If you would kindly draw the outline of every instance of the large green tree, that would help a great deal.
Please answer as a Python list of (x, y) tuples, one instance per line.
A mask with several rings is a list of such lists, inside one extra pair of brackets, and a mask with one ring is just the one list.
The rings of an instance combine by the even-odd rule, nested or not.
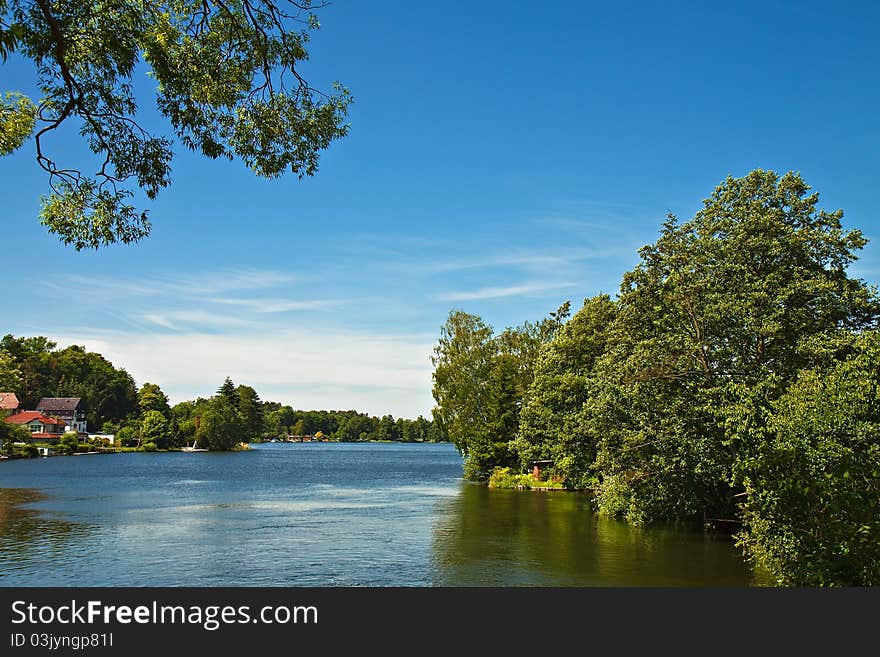
[(879, 311), (874, 290), (846, 273), (866, 241), (859, 231), (842, 228), (842, 211), (827, 212), (818, 207), (819, 198), (797, 174), (757, 170), (741, 178), (728, 178), (716, 189), (693, 219), (682, 224), (670, 216), (657, 243), (642, 248), (640, 265), (624, 276), (609, 353), (604, 359), (602, 396), (591, 400), (591, 420), (599, 437), (597, 465), (602, 474), (599, 498), (607, 510), (645, 519), (734, 512), (732, 498), (739, 492), (730, 475), (735, 460), (749, 446), (727, 430), (726, 405), (734, 388), (764, 385), (770, 398), (779, 395), (802, 368), (830, 362), (844, 354), (858, 331), (874, 326)]
[(860, 332), (874, 327), (880, 310), (875, 290), (846, 272), (866, 241), (859, 231), (842, 227), (842, 212), (820, 210), (817, 196), (798, 174), (756, 170), (741, 178), (726, 178), (691, 220), (683, 223), (670, 215), (657, 242), (640, 250), (641, 262), (624, 276), (617, 302), (595, 300), (561, 330), (540, 356), (536, 380), (525, 402), (524, 420), (517, 445), (523, 457), (552, 457), (570, 485), (593, 487), (601, 510), (642, 521), (680, 517), (735, 517), (743, 486), (735, 475), (737, 464), (761, 448), (760, 424), (750, 409), (778, 398), (805, 367), (828, 367), (845, 357)]
[(0, 418), (0, 449), (8, 453), (12, 452), (14, 443), (18, 442), (25, 443), (30, 443), (33, 439), (30, 431), (25, 427), (6, 422)]
[(150, 444), (155, 447), (164, 448), (168, 447), (171, 440), (171, 434), (169, 421), (159, 410), (147, 410), (143, 415), (140, 428), (140, 439), (143, 445)]
[(236, 391), (236, 387), (231, 378), (227, 376), (222, 384), (217, 391), (217, 395), (224, 398), (234, 407), (238, 410), (240, 399)]
[(82, 346), (74, 345), (58, 350), (55, 343), (42, 336), (17, 338), (8, 334), (0, 340), (0, 354), (6, 354), (18, 375), (18, 385), (15, 391), (24, 408), (35, 408), (42, 397), (81, 397), (89, 426), (95, 429), (102, 427), (105, 422), (119, 422), (136, 412), (136, 388), (132, 377), (123, 369), (117, 368), (100, 354), (89, 352)]
[(435, 423), (466, 457), (465, 476), (471, 479), (480, 480), (487, 478), (493, 468), (513, 465), (518, 459), (511, 446), (518, 429), (523, 398), (533, 379), (534, 367), (541, 345), (553, 337), (567, 315), (569, 307), (568, 302), (539, 324), (527, 323), (515, 328), (509, 328), (497, 335), (480, 317), (457, 310), (450, 313), (432, 357), (434, 368), (432, 390), (436, 405), (433, 411)]
[[(314, 11), (327, 3), (308, 0), (63, 0), (0, 0), (0, 58), (5, 63), (11, 55), (33, 63), (39, 92), (31, 99), (19, 93), (0, 95), (0, 156), (13, 153), (33, 135), (37, 164), (47, 173), (50, 192), (42, 199), (41, 220), (58, 238), (78, 249), (139, 240), (151, 231), (147, 211), (137, 210), (133, 187), (152, 200), (171, 182), (172, 141), (154, 133), (139, 114), (135, 92), (146, 68), (155, 83), (156, 105), (183, 146), (211, 158), (240, 158), (255, 174), (272, 179), (288, 171), (301, 177), (316, 173), (320, 152), (347, 133), (346, 115), (352, 97), (338, 82), (329, 94), (316, 90), (302, 75), (310, 34), (320, 26)], [(60, 163), (52, 153), (50, 136), (72, 123), (94, 155), (93, 162)]]
[(94, 352), (88, 352), (82, 346), (73, 345), (51, 354), (50, 366), (57, 377), (57, 384), (53, 395), (61, 397), (81, 397), (86, 411), (86, 418), (90, 427), (101, 427), (104, 423), (122, 420), (135, 412), (137, 407), (137, 391), (133, 378), (123, 369), (118, 369), (101, 355)]
[(157, 411), (167, 419), (171, 419), (171, 412), (168, 397), (157, 384), (145, 383), (137, 392), (138, 406), (141, 414), (145, 414), (149, 411)]
[(470, 477), (478, 479), (486, 477), (495, 460), (493, 442), (504, 443), (503, 439), (492, 442), (489, 430), (490, 416), (486, 383), (491, 375), (496, 351), (493, 342), (493, 330), (478, 317), (461, 311), (452, 311), (442, 329), (432, 360), (434, 366), (432, 391), (436, 404), (433, 410), (435, 422), (439, 423), (461, 453), (467, 457)]
[(0, 348), (0, 391), (7, 392), (16, 392), (20, 390), (22, 382), (22, 376), (21, 372), (12, 356)]
[(527, 466), (531, 460), (548, 459), (553, 461), (555, 473), (571, 487), (585, 488), (594, 483), (591, 470), (596, 454), (595, 449), (597, 442), (589, 422), (585, 420), (582, 410), (587, 400), (601, 393), (601, 382), (595, 371), (596, 362), (607, 352), (612, 327), (617, 307), (607, 294), (585, 300), (583, 307), (542, 348), (536, 362), (534, 379), (525, 396), (516, 448), (523, 466)]
[(265, 419), (263, 405), (255, 389), (252, 387), (244, 385), (238, 385), (235, 391), (238, 401), (237, 407), (242, 417), (244, 432), (243, 440), (247, 442), (253, 439), (260, 438), (265, 430)]
[(18, 386), (15, 391), (23, 407), (28, 408), (35, 408), (40, 399), (45, 396), (55, 396), (57, 385), (57, 377), (51, 365), (51, 356), (57, 345), (53, 342), (44, 337), (22, 337), (18, 338), (10, 334), (6, 334), (0, 341), (0, 349), (13, 359), (14, 365), (20, 376)]
[(211, 399), (204, 407), (195, 435), (200, 447), (215, 451), (229, 450), (239, 443), (246, 440), (245, 428), (242, 416), (226, 397), (218, 396)]
[(872, 586), (880, 584), (880, 369), (880, 334), (871, 331), (860, 338), (851, 357), (831, 368), (806, 369), (780, 399), (768, 405), (753, 405), (751, 414), (765, 414), (768, 420), (740, 424), (753, 448), (739, 460), (736, 475), (744, 487), (744, 529), (738, 538), (748, 557), (783, 584), (807, 586), (835, 585)]

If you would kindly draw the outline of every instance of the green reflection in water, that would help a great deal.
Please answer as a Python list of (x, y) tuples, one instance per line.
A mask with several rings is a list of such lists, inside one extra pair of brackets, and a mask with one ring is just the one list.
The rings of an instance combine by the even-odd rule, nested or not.
[(85, 531), (85, 527), (79, 524), (54, 518), (39, 510), (28, 507), (27, 505), (44, 501), (49, 497), (35, 489), (23, 488), (0, 488), (0, 583), (4, 576), (20, 566), (31, 566), (36, 561), (44, 559), (50, 560), (63, 554), (71, 539)]
[(664, 527), (639, 528), (617, 520), (598, 517), (590, 511), (587, 497), (577, 493), (492, 490), (482, 486), (463, 484), (460, 495), (443, 504), (434, 528), (433, 551), (435, 584), (446, 586), (746, 586), (758, 583), (730, 539), (684, 528)]

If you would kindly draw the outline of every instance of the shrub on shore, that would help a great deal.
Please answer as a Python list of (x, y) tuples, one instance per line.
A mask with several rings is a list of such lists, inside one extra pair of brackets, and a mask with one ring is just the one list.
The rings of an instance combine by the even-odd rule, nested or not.
[(562, 482), (548, 481), (536, 479), (531, 474), (517, 473), (513, 473), (509, 467), (495, 467), (491, 473), (488, 482), (489, 488), (508, 489), (563, 489)]

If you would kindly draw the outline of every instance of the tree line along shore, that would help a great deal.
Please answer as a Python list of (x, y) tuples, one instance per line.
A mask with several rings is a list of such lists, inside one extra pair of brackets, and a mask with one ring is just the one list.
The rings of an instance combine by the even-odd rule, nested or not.
[(843, 212), (820, 210), (817, 196), (798, 174), (756, 170), (743, 177), (724, 179), (690, 221), (667, 217), (656, 242), (640, 249), (638, 264), (624, 275), (615, 299), (604, 293), (587, 299), (573, 316), (568, 302), (544, 319), (497, 333), (478, 316), (454, 309), (443, 328), (433, 355), (435, 418), (466, 457), (465, 476), (499, 486), (529, 487), (534, 479), (523, 474), (540, 464), (541, 478), (563, 488), (589, 491), (596, 511), (642, 524), (664, 521), (700, 521), (731, 529), (746, 558), (783, 585), (880, 585), (880, 302), (876, 288), (847, 272), (868, 239), (842, 225)]
[(436, 423), (421, 416), (413, 420), (386, 415), (379, 417), (352, 410), (299, 410), (277, 402), (261, 400), (255, 388), (226, 379), (213, 396), (172, 404), (158, 385), (149, 382), (137, 387), (133, 378), (125, 369), (116, 367), (102, 356), (75, 344), (59, 350), (55, 343), (44, 337), (18, 337), (7, 335), (0, 340), (0, 390), (15, 393), (22, 409), (34, 408), (43, 397), (80, 397), (86, 425), (94, 434), (72, 431), (47, 440), (44, 436), (36, 437), (25, 427), (0, 420), (0, 453), (8, 457), (37, 456), (41, 447), (50, 447), (54, 453), (66, 453), (169, 450), (191, 448), (214, 451), (242, 449), (249, 443), (258, 441), (314, 438), (330, 441), (359, 441), (442, 442), (446, 440)]

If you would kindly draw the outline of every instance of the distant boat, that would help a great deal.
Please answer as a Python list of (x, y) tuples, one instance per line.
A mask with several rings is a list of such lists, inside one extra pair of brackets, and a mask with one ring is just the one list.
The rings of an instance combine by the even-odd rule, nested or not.
[(207, 452), (207, 449), (200, 449), (196, 447), (197, 442), (195, 439), (192, 446), (185, 446), (180, 450), (183, 452)]
[(0, 454), (0, 460), (7, 460), (9, 457), (5, 455)]

